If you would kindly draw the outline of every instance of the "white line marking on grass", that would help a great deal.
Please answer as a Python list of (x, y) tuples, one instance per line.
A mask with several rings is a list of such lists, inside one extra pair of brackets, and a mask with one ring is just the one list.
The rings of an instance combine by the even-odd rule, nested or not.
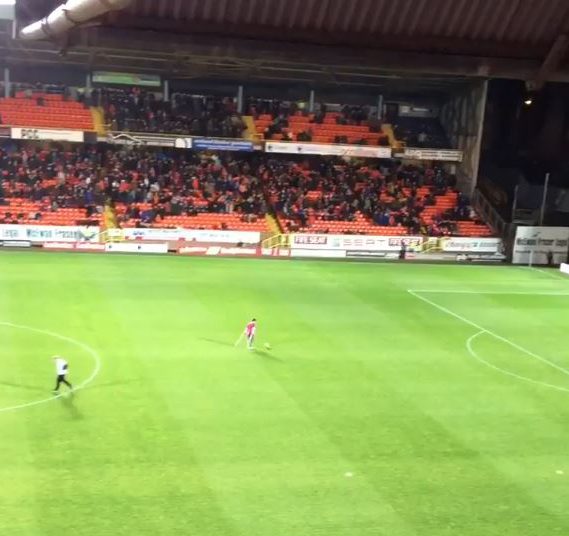
[(569, 296), (569, 292), (545, 291), (519, 291), (497, 290), (468, 290), (460, 289), (456, 290), (450, 289), (409, 289), (408, 292), (413, 293), (421, 293), (460, 294), (478, 294), (485, 295), (483, 294), (510, 295), (526, 295), (559, 296)]
[(567, 392), (569, 393), (569, 388), (567, 388), (525, 377), (501, 368), (481, 358), (472, 348), (472, 344), (478, 337), (488, 333), (485, 329), (471, 336), (466, 342), (466, 347), (471, 356), (481, 363), (501, 373), (529, 383), (543, 386), (560, 391)]
[[(47, 330), (36, 328), (29, 326), (17, 324), (9, 322), (0, 321), (0, 326), (5, 326), (34, 332), (50, 336), (70, 343), (80, 348), (89, 354), (93, 358), (94, 364), (94, 368), (90, 376), (78, 385), (74, 387), (74, 390), (83, 389), (95, 379), (99, 373), (101, 368), (101, 358), (97, 351), (86, 344), (82, 342), (58, 333)], [(63, 396), (62, 393), (47, 398), (13, 406), (0, 408), (0, 413), (8, 412), (31, 407), (51, 402)]]
[(551, 278), (553, 278), (557, 280), (566, 280), (566, 278), (561, 275), (557, 272), (553, 271), (550, 271), (534, 267), (529, 267), (530, 270), (546, 275)]
[(474, 322), (456, 313), (445, 307), (440, 305), (410, 289), (407, 291), (415, 297), (437, 309), (477, 329), (478, 331), (486, 333), (499, 340), (511, 346), (521, 352), (531, 357), (544, 363), (568, 376), (569, 376), (569, 370), (541, 356), (490, 330), (485, 328)]

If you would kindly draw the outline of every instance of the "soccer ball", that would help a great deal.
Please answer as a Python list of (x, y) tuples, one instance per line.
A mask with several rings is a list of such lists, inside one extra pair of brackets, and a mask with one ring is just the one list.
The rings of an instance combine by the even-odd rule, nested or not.
[(267, 350), (271, 350), (271, 346), (268, 342), (264, 344), (265, 349)]

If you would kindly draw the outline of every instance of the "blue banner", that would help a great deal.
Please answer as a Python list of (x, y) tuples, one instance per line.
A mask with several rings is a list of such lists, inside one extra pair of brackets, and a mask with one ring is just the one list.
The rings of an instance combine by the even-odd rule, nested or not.
[(192, 148), (198, 150), (208, 150), (231, 151), (243, 151), (252, 152), (254, 149), (253, 142), (244, 140), (230, 140), (224, 139), (202, 138), (193, 138)]

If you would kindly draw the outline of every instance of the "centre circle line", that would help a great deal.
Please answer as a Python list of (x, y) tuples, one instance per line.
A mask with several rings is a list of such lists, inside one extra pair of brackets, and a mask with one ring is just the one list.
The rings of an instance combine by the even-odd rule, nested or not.
[[(93, 382), (100, 372), (102, 360), (98, 352), (88, 345), (82, 342), (72, 338), (49, 330), (37, 328), (30, 326), (3, 321), (0, 321), (0, 326), (5, 326), (17, 329), (25, 330), (45, 335), (64, 341), (68, 342), (80, 348), (90, 355), (94, 362), (94, 368), (89, 377), (85, 380), (74, 387), (74, 391), (83, 389), (92, 382)], [(22, 404), (0, 408), (0, 413), (19, 410), (51, 402), (63, 396), (63, 392), (46, 398)]]

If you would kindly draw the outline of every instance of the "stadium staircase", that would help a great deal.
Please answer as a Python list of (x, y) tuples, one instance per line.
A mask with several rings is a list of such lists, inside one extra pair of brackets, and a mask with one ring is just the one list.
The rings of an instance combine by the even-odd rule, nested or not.
[(112, 205), (106, 204), (104, 208), (103, 219), (104, 228), (105, 230), (117, 228), (119, 227), (118, 222), (116, 211)]
[(280, 224), (279, 220), (272, 215), (268, 213), (265, 217), (267, 225), (269, 231), (272, 235), (281, 234), (283, 231), (280, 225)]
[(402, 148), (404, 144), (400, 141), (397, 140), (392, 126), (391, 124), (382, 124), (382, 131), (387, 137), (389, 141), (389, 145), (394, 149), (398, 149)]
[(243, 116), (242, 118), (245, 124), (246, 128), (245, 133), (244, 131), (243, 137), (252, 141), (259, 141), (264, 138), (258, 134), (256, 130), (256, 127), (254, 119), (252, 116)]
[(104, 115), (104, 111), (102, 107), (92, 107), (91, 112), (94, 126), (94, 130), (100, 135), (106, 135), (106, 129)]

